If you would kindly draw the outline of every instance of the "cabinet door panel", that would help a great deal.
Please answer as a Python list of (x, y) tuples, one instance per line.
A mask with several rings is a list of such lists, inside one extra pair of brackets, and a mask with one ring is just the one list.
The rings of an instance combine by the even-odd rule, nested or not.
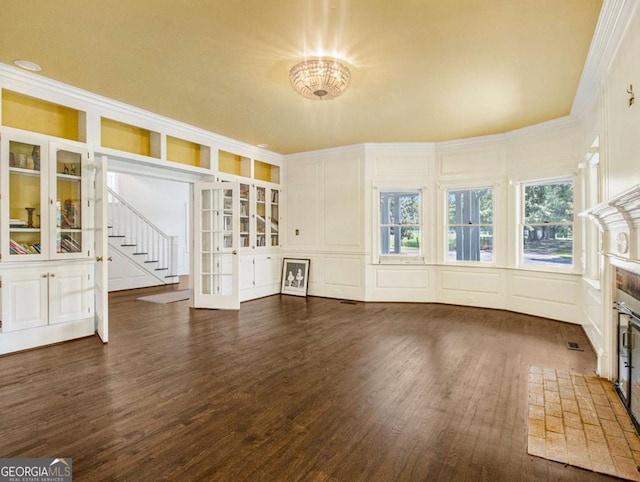
[(243, 290), (252, 289), (254, 286), (254, 262), (253, 257), (241, 257), (239, 264), (240, 289)]
[(47, 325), (47, 281), (46, 274), (32, 273), (30, 274), (4, 274), (2, 280), (3, 332), (15, 331), (40, 326)]
[(49, 295), (50, 299), (49, 314), (49, 324), (61, 323), (80, 319), (88, 317), (92, 315), (93, 288), (89, 271), (86, 267), (79, 267), (77, 268), (60, 268), (53, 270), (49, 275)]
[(47, 257), (47, 200), (43, 193), (47, 191), (47, 162), (41, 163), (41, 157), (46, 154), (46, 144), (38, 141), (33, 136), (24, 135), (2, 143), (2, 200), (3, 252), (5, 260), (34, 260)]
[(75, 258), (88, 256), (86, 237), (87, 230), (86, 222), (88, 218), (86, 206), (88, 176), (85, 171), (87, 152), (85, 148), (52, 143), (50, 147), (50, 162), (52, 167), (51, 176), (50, 194), (52, 202), (50, 216), (53, 235), (51, 239), (50, 254), (52, 258)]

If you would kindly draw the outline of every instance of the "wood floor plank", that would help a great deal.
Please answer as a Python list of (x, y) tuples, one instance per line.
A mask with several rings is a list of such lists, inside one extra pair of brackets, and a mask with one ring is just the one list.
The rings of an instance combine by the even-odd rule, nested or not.
[[(168, 304), (144, 303), (136, 298), (173, 288), (151, 288), (110, 294), (110, 343), (106, 346), (93, 337), (0, 358), (0, 455), (6, 457), (73, 457), (74, 480), (289, 481), (515, 481), (544, 480), (599, 481), (613, 478), (529, 456), (526, 452), (527, 388), (529, 365), (594, 373), (595, 357), (581, 327), (511, 312), (434, 304), (396, 303), (344, 303), (332, 299), (274, 296), (243, 303), (240, 312), (189, 309), (187, 301)], [(584, 352), (567, 351), (565, 342), (576, 341), (586, 348)]]

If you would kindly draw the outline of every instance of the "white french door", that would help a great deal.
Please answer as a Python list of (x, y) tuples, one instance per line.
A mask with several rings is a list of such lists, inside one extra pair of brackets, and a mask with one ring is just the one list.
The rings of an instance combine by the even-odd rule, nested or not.
[(239, 185), (235, 183), (193, 183), (193, 236), (194, 240), (193, 265), (193, 288), (192, 307), (197, 308), (226, 309), (238, 310), (240, 306), (239, 299), (238, 251), (239, 233)]
[(94, 196), (95, 202), (94, 207), (95, 217), (94, 221), (95, 231), (95, 254), (96, 258), (95, 269), (95, 328), (98, 335), (104, 344), (108, 342), (108, 263), (111, 259), (108, 253), (108, 234), (107, 229), (108, 217), (107, 212), (108, 204), (106, 184), (107, 168), (107, 156), (96, 156), (95, 163), (95, 191)]

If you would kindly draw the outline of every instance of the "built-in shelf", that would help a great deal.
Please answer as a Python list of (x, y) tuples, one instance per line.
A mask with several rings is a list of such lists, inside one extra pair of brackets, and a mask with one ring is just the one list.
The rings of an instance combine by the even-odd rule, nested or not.
[(159, 159), (161, 157), (160, 152), (160, 134), (149, 130), (103, 117), (101, 120), (101, 146), (121, 151)]
[(280, 170), (279, 166), (274, 165), (257, 160), (254, 163), (254, 179), (274, 183), (280, 183)]
[(251, 176), (251, 159), (225, 151), (219, 149), (218, 154), (218, 170), (223, 173), (228, 174), (250, 178)]
[(167, 135), (166, 138), (166, 160), (191, 166), (209, 169), (210, 165), (211, 150), (210, 147), (186, 140)]
[(6, 90), (2, 90), (2, 125), (19, 129), (80, 142), (86, 142), (86, 113), (66, 106), (60, 105)]

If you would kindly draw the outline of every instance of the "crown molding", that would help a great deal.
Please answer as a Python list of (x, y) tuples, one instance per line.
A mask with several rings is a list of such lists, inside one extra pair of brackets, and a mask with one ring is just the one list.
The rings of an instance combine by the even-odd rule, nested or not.
[(617, 54), (619, 48), (633, 17), (637, 13), (639, 1), (635, 0), (604, 0), (591, 44), (571, 111), (571, 115), (583, 121), (587, 118), (588, 113), (597, 101), (602, 83), (606, 78), (611, 65)]
[(278, 153), (246, 143), (178, 121), (87, 91), (6, 64), (0, 63), (0, 88), (62, 105), (86, 112), (96, 112), (100, 115), (115, 120), (135, 125), (142, 128), (184, 138), (191, 141), (232, 151), (236, 154), (271, 162), (282, 164), (282, 155)]

